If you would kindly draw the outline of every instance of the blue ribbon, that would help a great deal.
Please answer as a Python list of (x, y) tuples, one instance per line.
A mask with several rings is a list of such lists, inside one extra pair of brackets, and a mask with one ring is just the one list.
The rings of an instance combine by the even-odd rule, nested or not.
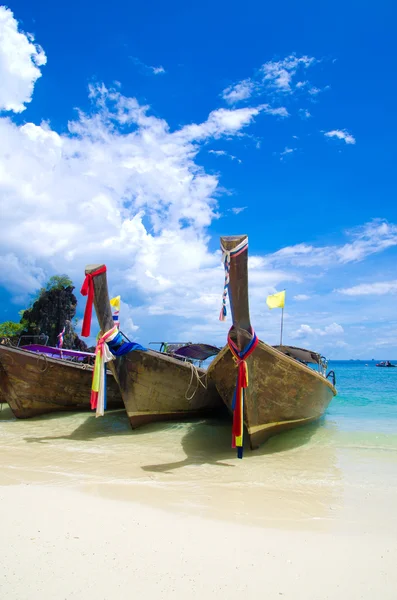
[(135, 350), (146, 351), (147, 349), (137, 343), (128, 341), (124, 341), (123, 335), (120, 331), (113, 340), (106, 342), (111, 352), (114, 356), (121, 356), (125, 354)]

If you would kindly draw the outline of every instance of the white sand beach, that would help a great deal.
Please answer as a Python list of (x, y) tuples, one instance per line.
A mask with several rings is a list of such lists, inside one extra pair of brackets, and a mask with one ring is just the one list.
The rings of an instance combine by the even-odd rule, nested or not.
[(251, 453), (239, 462), (229, 448), (229, 423), (204, 422), (155, 426), (132, 432), (123, 411), (108, 414), (100, 420), (86, 413), (16, 422), (4, 408), (1, 416), (2, 461), (0, 467), (0, 495), (2, 518), (0, 582), (1, 598), (20, 600), (115, 600), (133, 597), (148, 599), (189, 598), (253, 598), (319, 600), (395, 600), (397, 587), (397, 540), (395, 456), (385, 445), (364, 449), (355, 444), (341, 449), (333, 447), (333, 422), (275, 437), (258, 453)]
[(3, 516), (1, 554), (1, 594), (3, 598), (23, 600), (50, 599), (121, 599), (130, 597), (149, 598), (227, 598), (256, 597), (316, 600), (345, 598), (351, 600), (381, 598), (385, 600), (394, 600), (397, 587), (396, 565), (397, 561), (396, 538), (390, 534), (375, 535), (365, 532), (357, 534), (271, 529), (211, 520), (149, 508), (141, 504), (95, 497), (62, 486), (58, 488), (36, 485), (2, 487), (0, 494)]

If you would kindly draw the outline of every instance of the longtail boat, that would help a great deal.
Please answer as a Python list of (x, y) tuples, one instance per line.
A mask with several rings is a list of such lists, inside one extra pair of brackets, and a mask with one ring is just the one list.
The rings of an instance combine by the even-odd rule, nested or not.
[[(23, 419), (55, 412), (89, 409), (93, 367), (86, 362), (93, 360), (94, 355), (90, 353), (49, 347), (35, 344), (19, 347), (0, 345), (0, 397), (3, 403), (8, 403), (15, 417)], [(119, 408), (123, 406), (118, 386), (111, 373), (108, 379), (107, 404), (109, 408)]]
[[(335, 376), (333, 372), (326, 374), (326, 361), (320, 354), (311, 351), (284, 345), (273, 347), (259, 340), (251, 325), (249, 311), (248, 286), (248, 236), (221, 237), (221, 246), (225, 268), (225, 284), (221, 320), (226, 311), (226, 297), (228, 292), (233, 324), (228, 335), (228, 343), (212, 362), (208, 370), (208, 377), (213, 380), (224, 402), (233, 413), (232, 447), (237, 447), (238, 456), (242, 458), (243, 446), (243, 429), (245, 424), (251, 448), (257, 448), (270, 437), (282, 431), (313, 422), (321, 417), (335, 394)], [(318, 372), (307, 365), (312, 363), (317, 364)], [(333, 384), (328, 378), (333, 376)]]
[[(182, 356), (175, 357), (171, 354), (143, 348), (139, 345), (129, 341), (119, 332), (116, 338), (109, 333), (116, 331), (109, 298), (106, 269), (106, 265), (88, 265), (85, 270), (86, 278), (82, 288), (82, 294), (88, 296), (82, 335), (87, 336), (91, 319), (92, 305), (93, 300), (102, 336), (97, 347), (103, 347), (105, 341), (109, 350), (115, 355), (115, 359), (107, 363), (112, 371), (119, 385), (121, 394), (132, 428), (136, 428), (145, 424), (162, 421), (177, 420), (214, 414), (224, 406), (213, 382), (207, 380), (207, 371), (198, 367), (187, 360), (181, 360)], [(126, 345), (126, 354), (122, 348)]]
[(167, 354), (181, 360), (187, 361), (200, 366), (208, 359), (213, 356), (214, 356), (220, 352), (221, 348), (211, 345), (202, 343), (182, 342), (150, 342), (149, 345), (160, 345), (159, 351)]

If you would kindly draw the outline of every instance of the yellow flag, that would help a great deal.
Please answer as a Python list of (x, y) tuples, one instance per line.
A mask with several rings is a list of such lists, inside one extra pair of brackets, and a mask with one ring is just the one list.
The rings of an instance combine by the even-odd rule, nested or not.
[(111, 299), (110, 300), (110, 304), (116, 311), (120, 311), (120, 295), (115, 297)]
[(266, 302), (268, 306), (270, 309), (277, 308), (284, 308), (285, 304), (285, 289), (284, 291), (276, 293), (267, 297)]

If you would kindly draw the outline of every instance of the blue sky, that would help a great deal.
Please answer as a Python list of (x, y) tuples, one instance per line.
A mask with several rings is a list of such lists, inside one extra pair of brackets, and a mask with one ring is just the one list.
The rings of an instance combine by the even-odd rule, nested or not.
[[(396, 274), (397, 230), (395, 165), (396, 95), (394, 26), (397, 10), (390, 1), (368, 7), (359, 2), (320, 3), (203, 2), (192, 7), (188, 3), (68, 2), (66, 6), (41, 0), (12, 2), (0, 9), (0, 201), (2, 232), (0, 243), (0, 320), (15, 319), (39, 286), (53, 273), (68, 273), (79, 289), (86, 262), (106, 262), (112, 294), (122, 293), (121, 324), (128, 334), (145, 344), (155, 338), (224, 343), (228, 325), (218, 321), (223, 282), (218, 246), (220, 234), (248, 233), (250, 242), (250, 290), (252, 322), (262, 340), (277, 344), (280, 313), (266, 309), (265, 295), (286, 287), (285, 341), (319, 350), (333, 358), (397, 357)], [(84, 304), (78, 293), (80, 317)]]

